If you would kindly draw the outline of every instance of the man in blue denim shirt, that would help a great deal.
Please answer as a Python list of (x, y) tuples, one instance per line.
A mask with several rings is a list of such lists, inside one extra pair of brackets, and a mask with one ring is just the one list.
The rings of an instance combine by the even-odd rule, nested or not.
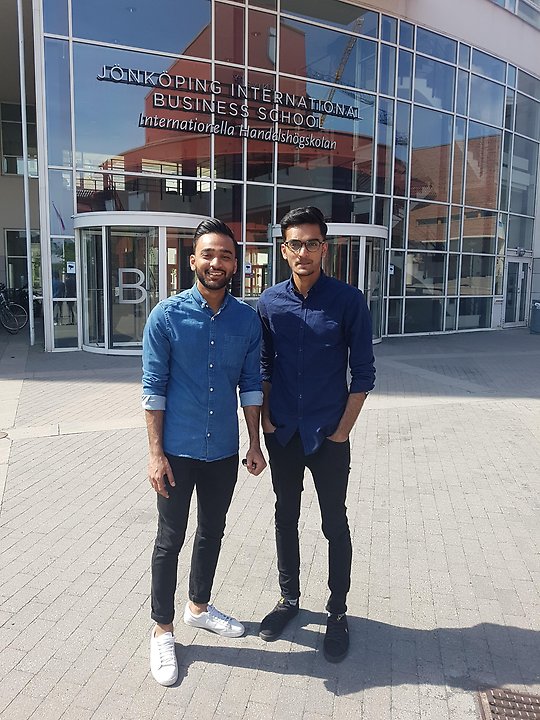
[(156, 624), (151, 634), (150, 663), (153, 676), (162, 685), (175, 684), (178, 673), (174, 644), (173, 625), (178, 556), (184, 540), (192, 492), (196, 489), (198, 523), (194, 541), (189, 582), (189, 598), (184, 611), (184, 623), (230, 637), (239, 637), (245, 629), (237, 620), (220, 612), (209, 602), (228, 510), (237, 478), (239, 442), (237, 408), (237, 387), (243, 408), (249, 436), (249, 448), (244, 462), (250, 474), (259, 475), (266, 465), (259, 446), (259, 420), (262, 397), (260, 370), (260, 323), (254, 310), (228, 293), (227, 286), (237, 268), (236, 245), (231, 229), (219, 220), (211, 219), (202, 222), (195, 231), (190, 265), (196, 276), (196, 283), (191, 289), (160, 302), (149, 315), (143, 338), (143, 398), (149, 442), (149, 481), (157, 493), (158, 529), (152, 559), (152, 617)]
[[(349, 645), (346, 598), (350, 585), (352, 549), (345, 504), (350, 464), (349, 436), (367, 395), (373, 387), (375, 377), (370, 314), (361, 291), (324, 274), (320, 264), (327, 251), (327, 227), (320, 209), (309, 207), (291, 210), (281, 221), (283, 240), (281, 251), (292, 271), (291, 279), (268, 289), (261, 296), (257, 307), (263, 326), (262, 364), (264, 399), (262, 419), (276, 497), (275, 516), (276, 540), (281, 598), (275, 607), (262, 621), (259, 634), (264, 641), (277, 639), (289, 621), (298, 613), (300, 590), (299, 579), (300, 565), (298, 525), (305, 467), (312, 472), (322, 517), (322, 528), (329, 545), (328, 563), (330, 596), (326, 607), (328, 614), (323, 653), (328, 661), (339, 662), (346, 656)], [(351, 383), (347, 382), (347, 368), (351, 370)]]

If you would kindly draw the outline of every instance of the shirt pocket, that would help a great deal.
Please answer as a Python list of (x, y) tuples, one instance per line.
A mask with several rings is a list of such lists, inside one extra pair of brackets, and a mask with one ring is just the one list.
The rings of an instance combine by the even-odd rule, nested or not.
[(242, 368), (247, 353), (249, 340), (248, 337), (229, 335), (224, 338), (223, 361), (223, 366), (229, 369), (236, 370), (239, 374)]

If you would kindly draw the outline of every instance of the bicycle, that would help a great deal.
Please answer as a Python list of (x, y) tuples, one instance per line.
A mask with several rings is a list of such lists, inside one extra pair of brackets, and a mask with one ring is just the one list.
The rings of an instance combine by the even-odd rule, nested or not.
[(28, 313), (26, 309), (17, 303), (9, 302), (6, 296), (6, 286), (0, 282), (0, 322), (7, 331), (12, 334), (16, 334), (20, 329), (24, 328), (28, 321)]

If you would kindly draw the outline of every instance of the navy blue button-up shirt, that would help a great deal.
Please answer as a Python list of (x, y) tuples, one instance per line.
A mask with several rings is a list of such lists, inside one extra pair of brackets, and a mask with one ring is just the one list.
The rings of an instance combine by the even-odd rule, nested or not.
[(240, 392), (241, 406), (262, 405), (262, 388), (260, 370), (260, 350), (261, 332), (260, 323), (254, 309), (226, 293), (223, 304), (215, 314), (195, 286), (190, 289), (159, 303), (151, 312), (145, 327), (143, 339), (143, 408), (150, 410), (164, 410), (163, 446), (165, 453), (207, 461), (214, 461), (236, 454), (239, 446), (237, 388)]
[[(270, 419), (276, 427), (275, 437), (284, 447), (298, 430), (307, 455), (315, 452), (326, 438), (336, 430), (345, 408), (349, 393), (369, 391), (374, 387), (375, 374), (373, 353), (371, 316), (362, 292), (357, 288), (322, 274), (305, 298), (298, 293), (291, 279), (267, 289), (260, 298), (257, 309), (263, 325), (262, 363), (262, 379), (271, 383), (269, 403)], [(347, 381), (348, 366), (351, 372), (350, 387)]]

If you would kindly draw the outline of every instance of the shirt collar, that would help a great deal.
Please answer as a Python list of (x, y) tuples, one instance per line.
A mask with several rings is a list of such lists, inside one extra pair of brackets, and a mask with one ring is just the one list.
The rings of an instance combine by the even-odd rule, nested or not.
[[(201, 308), (209, 308), (210, 306), (200, 292), (195, 282), (190, 291), (192, 296), (197, 303)], [(225, 308), (228, 303), (230, 299), (230, 293), (226, 290), (223, 302), (218, 311), (219, 313)]]
[[(308, 293), (307, 297), (310, 297), (320, 291), (326, 282), (328, 278), (325, 274), (321, 268), (321, 273), (318, 279), (310, 289)], [(304, 299), (302, 295), (297, 290), (293, 280), (293, 276), (292, 273), (287, 283), (287, 290), (295, 294), (295, 295)]]

